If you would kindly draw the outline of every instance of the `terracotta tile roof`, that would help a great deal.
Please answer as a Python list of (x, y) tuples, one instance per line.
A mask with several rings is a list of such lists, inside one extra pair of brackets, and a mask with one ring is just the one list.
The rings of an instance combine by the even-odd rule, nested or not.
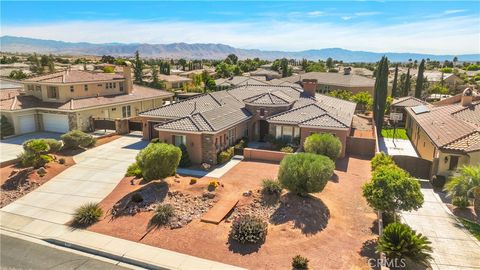
[(112, 105), (117, 103), (121, 103), (152, 98), (166, 97), (165, 98), (173, 96), (173, 94), (166, 91), (141, 86), (135, 85), (134, 84), (132, 94), (111, 95), (107, 96), (93, 97), (73, 99), (66, 102), (45, 102), (33, 96), (25, 95), (17, 95), (13, 98), (6, 100), (2, 100), (0, 103), (0, 108), (3, 110), (11, 110), (9, 111), (35, 108), (44, 108), (66, 110), (74, 110), (105, 105)]
[(480, 132), (477, 131), (470, 134), (465, 137), (459, 139), (443, 147), (444, 149), (451, 150), (458, 150), (468, 152), (480, 151)]
[(119, 80), (123, 80), (124, 78), (123, 74), (117, 73), (112, 73), (94, 72), (79, 70), (72, 70), (68, 71), (62, 71), (30, 78), (23, 81), (26, 82), (52, 83), (76, 83), (87, 82), (104, 81)]
[(410, 96), (406, 96), (408, 97), (395, 98), (391, 104), (391, 106), (402, 107), (412, 107), (422, 105), (427, 105), (428, 103), (417, 98)]
[(289, 96), (280, 91), (273, 91), (275, 92), (271, 92), (265, 93), (245, 99), (244, 98), (244, 102), (252, 104), (262, 104), (266, 105), (273, 104), (275, 105), (288, 104), (292, 103), (294, 100)]
[(192, 79), (176, 75), (169, 75), (159, 74), (158, 77), (158, 79), (162, 81), (173, 82), (188, 82), (192, 81)]
[(293, 83), (302, 82), (303, 79), (317, 79), (318, 84), (331, 85), (350, 87), (373, 87), (375, 83), (374, 79), (352, 74), (346, 75), (342, 73), (318, 72), (309, 72), (304, 74), (296, 75), (280, 79), (289, 82)]
[[(417, 122), (438, 148), (442, 148), (480, 130), (480, 126), (476, 125), (480, 116), (479, 103), (475, 103), (467, 107), (463, 107), (459, 102), (455, 104), (429, 107), (429, 111), (419, 114), (415, 114), (412, 108), (407, 108), (408, 114)], [(458, 147), (463, 141), (458, 144), (455, 144), (454, 147)]]

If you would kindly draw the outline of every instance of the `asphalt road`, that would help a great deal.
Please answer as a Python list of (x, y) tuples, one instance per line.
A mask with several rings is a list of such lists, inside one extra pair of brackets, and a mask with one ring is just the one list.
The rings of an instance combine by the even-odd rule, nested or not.
[(96, 270), (126, 270), (127, 268), (122, 267), (92, 258), (50, 247), (1, 234), (0, 237), (0, 269), (4, 270), (11, 269), (33, 269), (37, 270), (58, 269)]

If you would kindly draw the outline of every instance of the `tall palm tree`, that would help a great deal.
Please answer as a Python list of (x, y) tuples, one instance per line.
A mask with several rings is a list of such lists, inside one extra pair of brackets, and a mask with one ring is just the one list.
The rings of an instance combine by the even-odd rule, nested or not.
[(474, 209), (477, 214), (480, 214), (480, 165), (476, 166), (462, 166), (459, 170), (457, 175), (453, 176), (450, 180), (445, 186), (445, 191), (447, 191), (447, 195), (452, 198), (457, 197), (461, 197), (467, 199), (473, 196), (474, 198)]

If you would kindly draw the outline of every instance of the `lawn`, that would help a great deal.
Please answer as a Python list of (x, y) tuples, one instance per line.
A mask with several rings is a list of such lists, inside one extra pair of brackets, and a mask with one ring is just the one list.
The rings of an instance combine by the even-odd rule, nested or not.
[(462, 223), (470, 232), (473, 235), (479, 240), (480, 240), (480, 224), (474, 222), (463, 218), (460, 219)]
[[(406, 130), (403, 128), (398, 128), (396, 129), (395, 138), (408, 140), (409, 139), (407, 135)], [(394, 129), (392, 128), (390, 129), (382, 129), (381, 134), (382, 137), (387, 138), (393, 138), (394, 134)]]

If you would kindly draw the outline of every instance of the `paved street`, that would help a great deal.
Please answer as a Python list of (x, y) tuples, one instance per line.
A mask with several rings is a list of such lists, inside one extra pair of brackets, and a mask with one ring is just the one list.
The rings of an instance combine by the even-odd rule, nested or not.
[(379, 145), (380, 151), (382, 151), (392, 156), (397, 155), (402, 155), (409, 156), (418, 157), (417, 153), (410, 140), (397, 139), (393, 140), (392, 138), (385, 138), (380, 136), (379, 139)]
[(22, 147), (22, 143), (30, 139), (39, 138), (50, 138), (59, 139), (61, 134), (56, 133), (44, 132), (34, 132), (36, 133), (31, 133), (23, 135), (16, 136), (5, 140), (0, 140), (0, 162), (2, 162), (14, 159), (21, 153), (23, 149)]
[[(404, 212), (401, 214), (404, 221), (416, 231), (428, 237), (432, 243), (433, 251), (432, 255), (434, 260), (432, 264), (432, 269), (480, 269), (480, 242), (474, 238), (448, 210), (441, 200), (430, 186), (421, 190), (424, 195), (425, 201), (422, 208), (416, 211), (410, 212)], [(422, 184), (427, 186), (427, 183)]]
[(38, 270), (57, 269), (97, 270), (110, 269), (115, 270), (128, 269), (107, 262), (69, 252), (52, 247), (31, 242), (2, 234), (0, 237), (0, 265), (1, 269), (34, 269)]
[(123, 177), (127, 168), (134, 160), (139, 150), (146, 146), (148, 142), (142, 141), (140, 136), (125, 136), (106, 144), (88, 150), (74, 157), (76, 164), (72, 166), (32, 192), (3, 208), (2, 210), (8, 212), (60, 224), (64, 224), (72, 219), (72, 213), (81, 205), (88, 202), (99, 202), (110, 193)]

